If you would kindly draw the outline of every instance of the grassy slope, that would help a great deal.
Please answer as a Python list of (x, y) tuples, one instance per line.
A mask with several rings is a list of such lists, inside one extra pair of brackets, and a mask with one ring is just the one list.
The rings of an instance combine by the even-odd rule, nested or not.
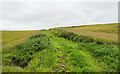
[[(19, 71), (26, 72), (24, 71), (29, 72), (27, 71), (32, 72), (37, 72), (35, 71), (40, 72), (65, 72), (63, 71), (70, 72), (79, 72), (77, 71), (81, 72), (85, 71), (90, 72), (94, 72), (111, 71), (116, 71), (110, 66), (115, 64), (107, 65), (107, 64), (109, 61), (107, 63), (103, 62), (99, 62), (99, 60), (102, 58), (97, 58), (93, 56), (93, 53), (86, 49), (89, 49), (89, 46), (85, 46), (84, 48), (84, 46), (81, 48), (85, 50), (80, 50), (79, 48), (81, 47), (78, 47), (84, 45), (82, 44), (76, 43), (66, 39), (59, 37), (58, 37), (51, 33), (51, 31), (41, 31), (41, 32), (46, 34), (50, 37), (51, 43), (52, 44), (49, 49), (41, 50), (43, 51), (38, 52), (32, 56), (32, 58), (28, 65), (28, 66), (24, 67), (26, 68), (21, 68), (17, 66), (8, 66), (10, 65), (6, 66), (7, 65), (3, 64), (3, 71), (6, 72), (17, 72)], [(9, 41), (16, 39), (17, 38), (12, 38), (14, 39), (10, 39)], [(2, 55), (6, 55), (10, 53), (5, 53)], [(6, 38), (4, 39), (2, 40), (5, 41), (8, 39)], [(101, 48), (98, 46), (96, 46), (97, 49)], [(115, 47), (112, 48), (115, 49), (116, 49), (116, 45)], [(13, 37), (17, 35), (15, 34), (14, 34)], [(87, 65), (85, 66), (83, 68), (83, 65)], [(20, 38), (20, 40), (22, 36), (20, 35), (21, 36)], [(117, 59), (113, 60), (116, 61), (116, 60)], [(88, 45), (87, 43), (86, 45)], [(5, 46), (4, 44), (3, 46)], [(4, 58), (3, 59), (4, 61)]]
[(94, 37), (107, 40), (116, 41), (117, 43), (118, 39), (118, 24), (100, 24), (96, 25), (92, 25), (86, 26), (74, 27), (70, 27), (62, 28), (62, 29), (73, 32), (77, 34), (87, 36)]

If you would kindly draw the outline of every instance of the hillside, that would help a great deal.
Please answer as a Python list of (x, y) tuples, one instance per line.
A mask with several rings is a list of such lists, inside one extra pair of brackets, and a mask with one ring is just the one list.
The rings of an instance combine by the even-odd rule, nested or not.
[[(74, 27), (58, 28), (47, 30), (36, 31), (27, 33), (26, 31), (24, 34), (25, 34), (23, 37), (23, 33), (15, 31), (14, 33), (12, 32), (3, 32), (3, 50), (2, 58), (3, 64), (3, 72), (117, 72), (118, 70), (118, 55), (117, 36), (118, 31), (117, 30), (117, 25), (115, 24), (107, 24), (105, 25), (83, 26), (81, 27)], [(23, 38), (25, 40), (21, 42), (20, 42)], [(7, 48), (7, 45), (9, 45), (9, 48)], [(103, 39), (102, 37), (103, 34)], [(14, 42), (15, 40), (15, 44)]]

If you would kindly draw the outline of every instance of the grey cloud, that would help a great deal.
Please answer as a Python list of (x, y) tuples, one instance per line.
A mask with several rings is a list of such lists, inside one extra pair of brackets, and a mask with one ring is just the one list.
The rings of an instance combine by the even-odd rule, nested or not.
[(20, 30), (25, 29), (39, 29), (55, 27), (62, 26), (66, 26), (81, 25), (85, 24), (102, 23), (108, 23), (117, 22), (117, 3), (111, 2), (87, 2), (83, 3), (79, 2), (75, 3), (48, 3), (50, 2), (44, 3), (31, 3), (19, 2), (21, 3), (15, 2), (11, 2), (9, 3), (4, 3), (3, 7), (4, 9), (4, 22), (3, 29), (16, 29)]

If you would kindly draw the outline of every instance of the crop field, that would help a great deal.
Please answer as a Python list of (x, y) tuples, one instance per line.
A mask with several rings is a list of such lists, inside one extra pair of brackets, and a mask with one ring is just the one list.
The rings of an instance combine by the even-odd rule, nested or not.
[[(3, 41), (2, 61), (2, 71), (5, 72), (118, 72), (118, 62), (119, 64), (118, 55), (118, 42), (116, 38), (117, 38), (117, 32), (118, 34), (117, 25), (115, 24), (106, 24), (104, 25), (87, 26), (77, 27), (55, 28), (53, 29), (37, 31), (29, 31), (24, 33), (25, 35), (23, 36), (23, 32), (19, 32), (19, 33), (15, 31), (13, 32), (3, 32), (3, 38), (2, 36)], [(100, 32), (101, 36), (97, 37), (93, 34), (94, 32), (99, 34)], [(110, 34), (111, 40), (110, 40), (105, 37), (109, 37)], [(91, 35), (91, 36), (88, 35), (90, 34), (86, 32), (90, 31)], [(110, 33), (110, 29), (106, 29), (109, 27), (112, 31)], [(84, 32), (85, 33), (84, 35), (80, 32)], [(100, 37), (102, 36), (103, 33), (104, 38)], [(21, 43), (21, 40), (25, 40), (23, 41)], [(92, 30), (91, 27), (94, 27)], [(84, 31), (82, 30), (80, 29), (84, 29)], [(15, 44), (14, 42), (15, 39)]]
[(11, 47), (17, 44), (18, 43), (22, 42), (29, 38), (30, 36), (39, 32), (40, 31), (2, 31), (2, 44), (3, 46), (1, 47), (6, 48)]
[(73, 32), (80, 35), (88, 36), (102, 39), (114, 41), (118, 41), (118, 24), (114, 23), (116, 24), (105, 24), (91, 25), (85, 26), (71, 27), (62, 28), (62, 29)]

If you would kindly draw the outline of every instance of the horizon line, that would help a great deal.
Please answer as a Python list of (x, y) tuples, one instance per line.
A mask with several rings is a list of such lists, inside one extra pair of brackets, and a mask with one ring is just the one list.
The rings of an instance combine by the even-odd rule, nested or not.
[[(25, 31), (38, 30), (48, 30), (53, 28), (57, 28), (68, 27), (76, 27), (74, 26), (60, 26), (56, 27), (52, 27), (39, 29), (2, 29), (4, 30), (0, 29), (0, 31)], [(95, 24), (81, 24), (75, 26), (83, 26), (96, 25), (109, 24), (120, 24), (118, 22), (116, 23), (103, 23), (99, 24), (101, 23)]]

